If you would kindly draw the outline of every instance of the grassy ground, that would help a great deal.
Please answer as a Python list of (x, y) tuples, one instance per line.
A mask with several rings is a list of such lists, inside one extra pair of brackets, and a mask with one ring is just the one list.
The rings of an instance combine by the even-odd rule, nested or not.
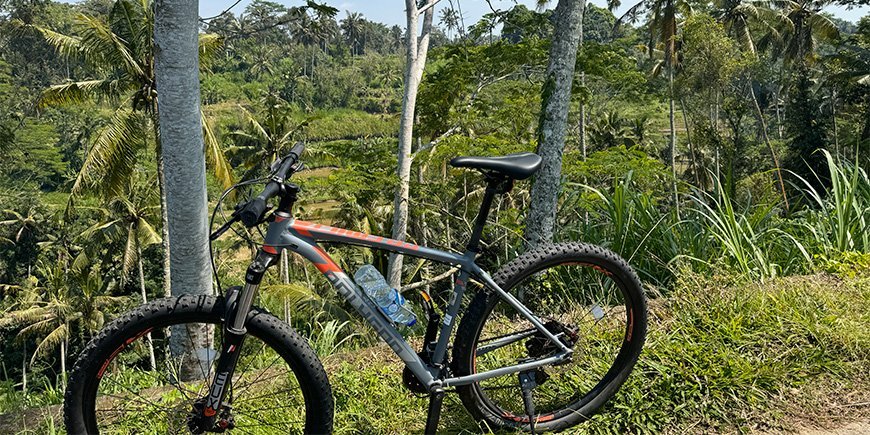
[[(726, 433), (764, 431), (789, 431), (804, 427), (833, 426), (865, 414), (870, 410), (870, 293), (870, 277), (837, 278), (828, 274), (777, 279), (764, 284), (735, 285), (729, 282), (692, 277), (682, 280), (671, 297), (651, 301), (651, 324), (646, 348), (635, 371), (615, 399), (590, 421), (568, 432), (584, 434), (623, 433)], [(427, 400), (414, 397), (401, 386), (401, 365), (385, 346), (376, 347), (333, 355), (324, 360), (332, 382), (336, 403), (336, 427), (338, 433), (413, 433), (423, 431)], [(58, 409), (54, 407), (0, 417), (0, 432), (7, 433), (29, 428), (31, 433), (52, 432), (51, 419), (40, 415)], [(448, 433), (477, 430), (453, 394), (448, 396), (441, 428)]]
[[(765, 284), (733, 286), (704, 279), (684, 280), (671, 298), (651, 302), (651, 325), (647, 345), (637, 367), (614, 401), (589, 422), (568, 432), (572, 433), (730, 433), (757, 430), (787, 430), (807, 426), (808, 419), (829, 425), (867, 413), (870, 405), (870, 278), (839, 279), (828, 275), (783, 278)], [(335, 391), (338, 415), (336, 423), (341, 432), (401, 433), (422, 431), (426, 401), (415, 399), (399, 387), (400, 365), (385, 348), (375, 348), (350, 355), (335, 356), (327, 360)], [(450, 400), (442, 428), (450, 432), (474, 427), (456, 400)]]

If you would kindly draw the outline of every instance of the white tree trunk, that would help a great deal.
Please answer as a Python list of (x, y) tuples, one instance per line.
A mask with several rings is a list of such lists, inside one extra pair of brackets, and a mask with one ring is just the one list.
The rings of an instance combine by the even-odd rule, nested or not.
[(771, 155), (772, 160), (778, 179), (780, 189), (786, 210), (790, 209), (787, 195), (778, 158), (776, 152), (771, 143), (767, 131), (767, 123), (754, 90), (751, 77), (749, 77), (749, 87), (751, 99), (759, 122), (759, 126), (762, 137)]
[[(205, 158), (200, 109), (198, 46), (198, 0), (157, 0), (155, 8), (154, 43), (155, 69), (159, 95), (158, 106), (168, 219), (168, 234), (170, 242), (171, 292), (177, 296), (187, 293), (212, 294), (212, 281), (208, 250), (207, 198), (205, 170)], [(208, 340), (210, 331), (203, 327), (198, 330), (174, 328), (170, 340), (170, 350), (174, 356), (187, 355), (201, 357), (208, 353), (197, 350), (211, 346)], [(204, 375), (203, 361), (196, 365), (196, 358), (184, 358), (185, 364), (181, 370), (181, 379), (194, 379)]]
[(164, 161), (162, 153), (162, 147), (159, 136), (156, 131), (160, 128), (155, 125), (155, 139), (157, 142), (157, 154), (158, 186), (160, 198), (161, 214), (161, 232), (163, 252), (163, 288), (165, 297), (169, 297), (172, 295), (171, 288), (171, 269), (170, 254), (171, 250), (169, 234), (168, 211), (166, 196), (164, 165)]
[(60, 342), (60, 359), (62, 378), (62, 384), (65, 388), (66, 384), (67, 375), (66, 372), (66, 347), (67, 341), (65, 339)]
[(289, 274), (289, 254), (286, 249), (281, 251), (280, 258), (280, 275), (282, 284), (286, 285), (290, 283)]
[(538, 153), (543, 159), (542, 165), (535, 177), (530, 192), (531, 203), (526, 219), (525, 240), (527, 249), (552, 241), (555, 228), (558, 199), (561, 189), (561, 168), (567, 128), (567, 122), (577, 51), (578, 50), (584, 5), (583, 0), (560, 0), (555, 10), (554, 33), (550, 50), (548, 67), (542, 91), (542, 109), (538, 131)]
[[(145, 283), (144, 272), (141, 249), (137, 241), (137, 257), (139, 280), (142, 303), (147, 304), (147, 295)], [(156, 359), (151, 334), (149, 331), (145, 337), (149, 353), (150, 368), (152, 371), (156, 370)]]
[[(408, 226), (410, 178), (412, 160), (413, 126), (414, 127), (416, 99), (427, 57), (434, 10), (432, 6), (438, 0), (428, 0), (423, 7), (429, 7), (423, 14), (422, 32), (418, 38), (418, 27), (420, 15), (416, 0), (406, 0), (406, 14), (407, 18), (405, 84), (399, 136), (397, 173), (399, 181), (394, 198), (394, 211), (392, 233), (392, 239), (405, 240)], [(387, 280), (393, 288), (401, 288), (402, 255), (391, 254), (389, 262)]]
[(23, 346), (22, 355), (22, 391), (24, 396), (27, 397), (27, 358), (26, 341)]
[(669, 127), (670, 129), (669, 144), (670, 164), (672, 173), (672, 189), (674, 205), (678, 220), (680, 216), (678, 188), (677, 186), (676, 157), (676, 144), (677, 140), (675, 122), (675, 109), (674, 92), (673, 88), (674, 84), (674, 80), (673, 65), (669, 64), (668, 68), (669, 94)]

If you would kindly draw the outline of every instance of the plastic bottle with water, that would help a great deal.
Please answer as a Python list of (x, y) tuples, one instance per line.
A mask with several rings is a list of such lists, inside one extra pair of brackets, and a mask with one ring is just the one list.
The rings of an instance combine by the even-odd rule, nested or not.
[(413, 311), (405, 305), (406, 300), (397, 290), (390, 287), (383, 276), (374, 266), (368, 264), (361, 267), (354, 275), (354, 280), (366, 293), (394, 323), (407, 326), (413, 326), (416, 322), (416, 317)]

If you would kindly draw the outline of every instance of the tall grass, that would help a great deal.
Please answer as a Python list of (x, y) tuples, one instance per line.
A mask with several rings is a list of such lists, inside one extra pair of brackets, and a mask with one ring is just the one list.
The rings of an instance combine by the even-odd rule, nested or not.
[[(603, 190), (581, 184), (569, 184), (568, 189), (574, 189), (570, 202), (577, 206), (571, 207), (570, 214), (563, 218), (562, 237), (571, 240), (580, 240), (604, 246), (619, 254), (632, 265), (644, 281), (659, 287), (667, 287), (673, 276), (668, 265), (680, 252), (680, 243), (673, 228), (676, 223), (676, 214), (660, 206), (653, 196), (636, 190), (632, 171), (623, 178), (616, 180), (611, 190)], [(591, 199), (584, 192), (592, 193)]]
[[(831, 186), (828, 192), (820, 191), (808, 180), (796, 175), (802, 184), (805, 194), (818, 209), (807, 215), (807, 226), (824, 255), (829, 257), (835, 254), (850, 251), (866, 253), (870, 252), (870, 180), (866, 171), (858, 165), (845, 162), (837, 162), (829, 152), (823, 150), (827, 163)], [(818, 179), (820, 174), (815, 174)]]
[(741, 212), (735, 210), (734, 202), (720, 183), (716, 183), (716, 195), (700, 192), (689, 196), (695, 206), (689, 214), (698, 218), (703, 222), (706, 238), (720, 249), (708, 258), (689, 257), (713, 267), (724, 265), (743, 277), (762, 282), (779, 275), (784, 271), (791, 272), (801, 269), (802, 264), (812, 264), (812, 259), (803, 244), (785, 230), (791, 224), (776, 217), (774, 204), (765, 204), (753, 207), (751, 205)]

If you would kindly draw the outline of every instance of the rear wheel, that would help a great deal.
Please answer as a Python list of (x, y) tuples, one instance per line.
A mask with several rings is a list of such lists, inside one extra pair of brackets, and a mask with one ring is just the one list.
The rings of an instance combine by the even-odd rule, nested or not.
[[(183, 296), (152, 301), (120, 317), (108, 325), (83, 351), (73, 370), (65, 396), (64, 415), (68, 432), (75, 434), (140, 433), (169, 434), (199, 432), (191, 422), (191, 412), (202, 404), (215, 373), (225, 311), (223, 299), (205, 296)], [(329, 433), (332, 428), (333, 403), (329, 383), (320, 362), (305, 341), (287, 325), (268, 313), (255, 309), (248, 316), (246, 336), (236, 370), (229, 384), (226, 405), (218, 412), (216, 425), (208, 432), (245, 433)], [(152, 367), (150, 346), (154, 349), (156, 367)], [(169, 340), (170, 334), (175, 334), (177, 339)]]
[[(501, 288), (519, 297), (563, 342), (575, 351), (569, 362), (538, 369), (535, 374), (539, 384), (532, 392), (535, 426), (538, 431), (558, 431), (585, 421), (614, 395), (631, 371), (642, 349), (646, 331), (646, 304), (640, 282), (629, 266), (615, 254), (597, 246), (577, 243), (568, 243), (540, 247), (521, 256), (503, 267), (493, 278)], [(529, 322), (493, 292), (481, 291), (473, 299), (459, 325), (453, 355), (453, 367), (456, 375), (468, 375), (554, 355), (558, 349), (534, 329)], [(518, 374), (514, 373), (456, 388), (462, 403), (483, 426), (493, 429), (529, 430), (531, 425), (525, 410)]]

